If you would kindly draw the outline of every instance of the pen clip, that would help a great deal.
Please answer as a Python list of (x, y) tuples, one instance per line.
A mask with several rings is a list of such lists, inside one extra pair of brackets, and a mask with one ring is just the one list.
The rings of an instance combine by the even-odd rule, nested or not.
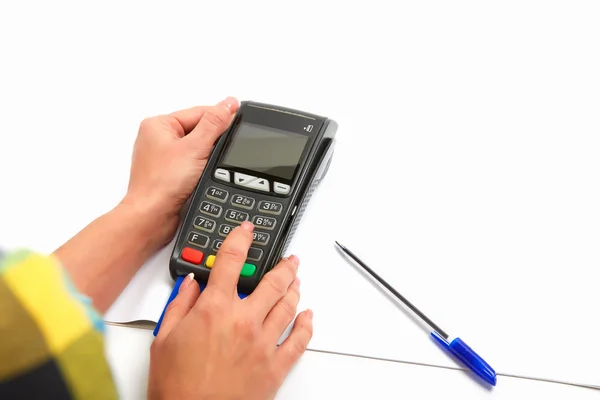
[(430, 333), (436, 341), (443, 347), (455, 356), (471, 370), (486, 382), (494, 386), (496, 385), (496, 374), (493, 368), (485, 361), (464, 342), (458, 337), (452, 340), (450, 343), (436, 332), (434, 331)]

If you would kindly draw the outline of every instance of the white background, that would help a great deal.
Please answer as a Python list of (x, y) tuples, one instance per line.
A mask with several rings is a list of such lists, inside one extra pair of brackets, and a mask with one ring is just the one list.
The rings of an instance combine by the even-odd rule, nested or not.
[(451, 334), (462, 337), (499, 371), (597, 384), (600, 346), (596, 340), (600, 225), (600, 138), (600, 43), (599, 7), (596, 2), (507, 1), (503, 2), (299, 2), (125, 2), (25, 1), (0, 4), (0, 173), (2, 188), (0, 215), (0, 245), (5, 248), (25, 246), (48, 253), (118, 201), (126, 190), (131, 150), (139, 122), (145, 117), (199, 104), (213, 104), (228, 95), (286, 106), (329, 116), (340, 123), (335, 158), (326, 181), (315, 195), (291, 250), (301, 258), (302, 306), (315, 310), (315, 335), (311, 347), (447, 365), (457, 365), (434, 347), (427, 334), (339, 256), (332, 243), (337, 239), (352, 249)]

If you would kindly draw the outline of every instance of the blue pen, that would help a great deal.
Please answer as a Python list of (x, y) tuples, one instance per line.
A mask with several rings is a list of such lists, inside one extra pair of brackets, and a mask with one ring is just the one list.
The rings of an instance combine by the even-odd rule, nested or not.
[(496, 386), (496, 374), (493, 368), (476, 353), (464, 342), (459, 337), (455, 338), (450, 342), (449, 335), (434, 323), (399, 293), (395, 289), (379, 276), (361, 260), (348, 249), (336, 241), (335, 242), (346, 255), (350, 257), (396, 297), (408, 307), (426, 323), (432, 328), (431, 335), (441, 346), (457, 358), (479, 377), (491, 385)]

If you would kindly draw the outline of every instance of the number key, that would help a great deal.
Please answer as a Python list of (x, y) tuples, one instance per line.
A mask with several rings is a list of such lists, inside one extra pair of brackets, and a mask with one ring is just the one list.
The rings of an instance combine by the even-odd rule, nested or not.
[(217, 252), (221, 246), (223, 242), (223, 241), (219, 239), (215, 239), (213, 243), (212, 248), (213, 251)]
[(206, 192), (206, 196), (211, 199), (221, 202), (225, 202), (228, 196), (228, 192), (222, 189), (220, 189), (212, 186), (208, 188)]
[(225, 214), (225, 218), (226, 220), (231, 222), (240, 223), (244, 221), (249, 219), (249, 214), (245, 212), (229, 209), (228, 209)]
[(283, 206), (281, 203), (263, 200), (259, 202), (258, 207), (259, 212), (277, 215), (281, 214)]
[(272, 230), (275, 227), (276, 223), (276, 218), (257, 216), (259, 215), (255, 216), (254, 215), (253, 221), (252, 221), (255, 226), (260, 227), (264, 229)]
[(207, 232), (213, 232), (216, 226), (216, 222), (214, 221), (201, 216), (197, 216), (194, 221), (194, 226), (198, 229), (203, 230)]
[(261, 245), (265, 245), (268, 243), (270, 236), (268, 233), (253, 231), (253, 243), (256, 244)]
[(200, 206), (199, 208), (202, 213), (218, 218), (221, 214), (222, 210), (222, 207), (211, 203), (207, 201), (203, 201)]
[(218, 231), (219, 235), (223, 236), (224, 237), (228, 235), (235, 227), (231, 225), (225, 224), (221, 224)]
[(231, 200), (231, 204), (237, 207), (243, 208), (251, 210), (254, 207), (255, 201), (253, 198), (237, 194), (232, 196)]

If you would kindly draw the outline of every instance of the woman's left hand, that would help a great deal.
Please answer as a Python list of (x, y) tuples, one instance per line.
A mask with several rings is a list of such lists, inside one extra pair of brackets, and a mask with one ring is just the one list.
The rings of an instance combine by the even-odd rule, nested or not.
[(161, 235), (160, 242), (167, 243), (175, 233), (179, 218), (179, 210), (191, 194), (197, 183), (207, 163), (207, 159), (216, 140), (229, 126), (239, 106), (239, 102), (234, 98), (229, 97), (214, 106), (200, 106), (142, 120), (134, 147), (128, 192), (121, 203), (141, 211), (150, 218), (157, 218), (163, 228), (157, 234)]
[(203, 172), (214, 144), (221, 134), (227, 129), (239, 107), (239, 103), (234, 98), (228, 98), (214, 106), (196, 107), (146, 119), (141, 123), (134, 147), (128, 190), (121, 202), (111, 210), (94, 220), (67, 242), (53, 252), (64, 267), (78, 290), (91, 298), (96, 309), (103, 313), (110, 307), (144, 262), (172, 239), (177, 229), (181, 207), (189, 197)]

